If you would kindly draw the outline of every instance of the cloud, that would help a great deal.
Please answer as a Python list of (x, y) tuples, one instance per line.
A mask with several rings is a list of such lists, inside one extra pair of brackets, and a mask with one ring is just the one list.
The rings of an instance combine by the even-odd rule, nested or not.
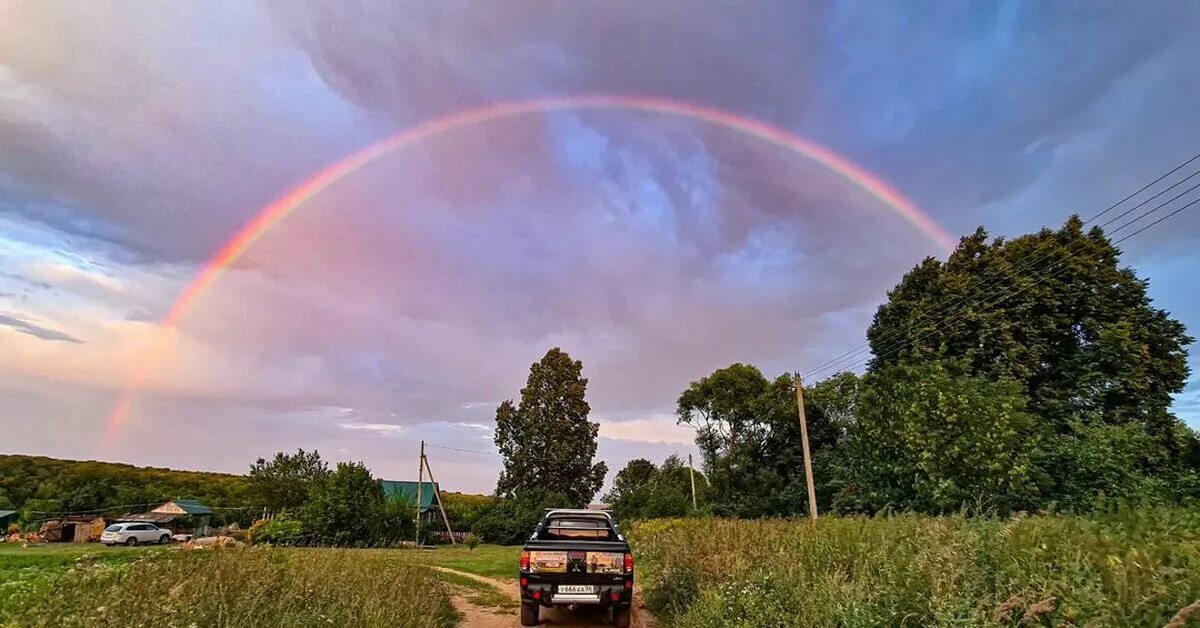
[(690, 445), (694, 443), (696, 436), (694, 429), (688, 426), (678, 425), (674, 418), (665, 416), (648, 419), (639, 419), (615, 422), (601, 421), (599, 431), (601, 437), (618, 440), (624, 440), (682, 445)]
[[(390, 451), (428, 436), (431, 443), (486, 440), (496, 400), (517, 397), (531, 363), (556, 344), (584, 362), (594, 416), (602, 418), (602, 447), (613, 463), (642, 446), (654, 460), (691, 442), (668, 414), (686, 383), (733, 361), (754, 362), (770, 374), (810, 366), (856, 345), (885, 291), (934, 246), (876, 200), (804, 158), (703, 122), (625, 111), (557, 112), (470, 126), (407, 146), (340, 180), (255, 243), (174, 332), (154, 326), (208, 257), (270, 200), (353, 150), (426, 120), (490, 102), (591, 93), (652, 95), (726, 109), (804, 134), (875, 171), (957, 231), (985, 221), (998, 232), (1018, 233), (1123, 195), (1185, 151), (1200, 98), (1197, 39), (1187, 37), (1190, 8), (1100, 5), (1084, 10), (972, 4), (945, 10), (855, 2), (757, 4), (593, 3), (561, 4), (250, 2), (219, 12), (203, 1), (118, 8), (84, 0), (16, 4), (0, 24), (0, 291), (9, 319), (88, 343), (50, 342), (17, 326), (0, 358), (4, 375), (43, 385), (4, 394), (30, 412), (62, 415), (64, 427), (99, 426), (133, 366), (152, 364), (128, 427), (125, 452), (154, 451), (167, 424), (194, 442), (229, 432), (240, 436), (221, 464), (244, 470), (240, 458), (308, 443), (362, 455), (394, 478), (412, 474)], [(1190, 317), (1190, 265), (1152, 271), (1157, 302)], [(1160, 236), (1187, 250), (1196, 217), (1183, 216), (1137, 254), (1151, 255)], [(467, 455), (449, 475), (474, 483), (493, 469)], [(45, 451), (70, 444), (27, 431), (21, 445)]]
[(47, 328), (16, 317), (0, 313), (0, 325), (12, 328), (20, 332), (43, 340), (81, 344), (85, 342), (67, 333)]
[(405, 426), (401, 425), (381, 423), (339, 423), (338, 427), (344, 430), (355, 431), (362, 431), (374, 433), (381, 435), (397, 435), (405, 432)]

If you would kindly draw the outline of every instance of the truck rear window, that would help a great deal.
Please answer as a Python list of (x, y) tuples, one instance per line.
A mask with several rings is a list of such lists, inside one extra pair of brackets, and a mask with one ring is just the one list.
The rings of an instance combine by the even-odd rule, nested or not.
[(594, 517), (579, 517), (575, 518), (561, 517), (555, 517), (547, 521), (539, 532), (538, 540), (596, 540), (609, 541), (616, 540), (616, 536), (611, 527), (606, 520)]

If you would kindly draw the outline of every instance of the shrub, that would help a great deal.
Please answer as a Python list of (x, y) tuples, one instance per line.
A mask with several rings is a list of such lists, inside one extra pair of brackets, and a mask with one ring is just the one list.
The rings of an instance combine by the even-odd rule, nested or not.
[(255, 521), (246, 533), (247, 540), (254, 544), (289, 545), (294, 545), (299, 543), (303, 537), (302, 525), (300, 521), (291, 518), (285, 513), (272, 519)]
[(468, 549), (473, 551), (480, 543), (480, 538), (473, 533), (468, 533), (464, 538), (463, 542), (468, 548)]

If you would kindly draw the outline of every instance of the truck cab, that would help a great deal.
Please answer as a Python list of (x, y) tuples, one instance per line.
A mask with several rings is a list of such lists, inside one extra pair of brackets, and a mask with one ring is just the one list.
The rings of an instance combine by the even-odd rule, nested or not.
[(520, 558), (519, 580), (521, 596), (521, 623), (526, 626), (538, 625), (540, 608), (544, 606), (563, 606), (596, 605), (608, 607), (614, 626), (628, 626), (631, 618), (634, 566), (629, 546), (609, 512), (592, 510), (557, 509), (547, 511), (524, 546)]

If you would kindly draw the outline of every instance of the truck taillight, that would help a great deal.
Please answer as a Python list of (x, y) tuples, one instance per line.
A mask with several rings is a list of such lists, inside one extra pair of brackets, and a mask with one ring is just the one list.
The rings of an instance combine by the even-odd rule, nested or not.
[(624, 556), (624, 571), (627, 573), (632, 573), (634, 569), (634, 562), (633, 557), (631, 553), (626, 553)]
[(522, 551), (520, 557), (520, 571), (528, 571), (530, 566), (530, 555), (528, 551)]

